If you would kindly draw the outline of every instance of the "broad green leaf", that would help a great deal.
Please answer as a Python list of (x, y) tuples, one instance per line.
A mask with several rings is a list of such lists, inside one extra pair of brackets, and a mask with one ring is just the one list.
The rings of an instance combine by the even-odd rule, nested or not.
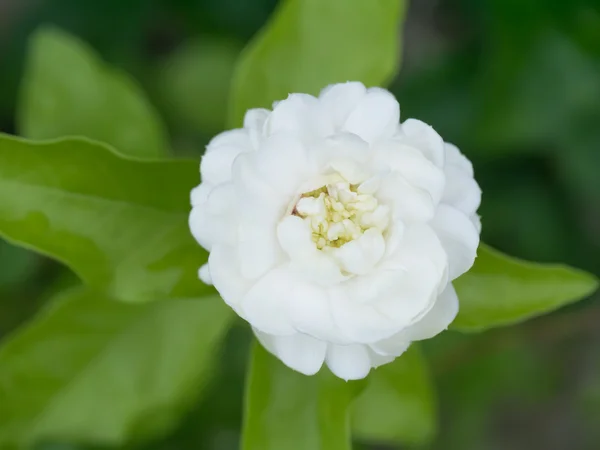
[(157, 79), (158, 91), (164, 111), (168, 115), (173, 127), (211, 134), (221, 132), (226, 126), (227, 106), (232, 75), (241, 45), (230, 40), (203, 37), (197, 41), (192, 41), (181, 46), (161, 64)]
[(393, 362), (382, 366), (371, 372), (367, 380), (367, 386), (354, 402), (352, 416), (352, 431), (354, 436), (361, 441), (408, 445), (424, 445), (434, 437), (436, 426), (436, 411), (435, 396), (427, 364), (415, 343), (407, 352)]
[(582, 271), (561, 265), (541, 264), (522, 261), (505, 255), (485, 245), (480, 245), (477, 258), (472, 269), (454, 282), (460, 301), (460, 311), (451, 327), (462, 330), (478, 330), (515, 323), (553, 310), (581, 299), (592, 293), (599, 284), (595, 277)]
[(109, 289), (116, 297), (132, 300), (156, 294), (164, 296), (196, 296), (208, 290), (197, 278), (197, 269), (206, 259), (206, 253), (193, 241), (188, 228), (189, 192), (199, 179), (197, 163), (182, 160), (148, 161), (123, 158), (107, 147), (81, 138), (73, 138), (44, 142), (33, 142), (0, 134), (0, 234), (13, 242), (56, 258), (68, 265), (90, 286)]
[(32, 36), (19, 102), (18, 121), (20, 133), (27, 138), (38, 139), (48, 139), (76, 135), (83, 136), (111, 144), (125, 154), (142, 157), (156, 157), (165, 154), (168, 146), (166, 132), (158, 115), (138, 85), (124, 73), (109, 67), (83, 42), (55, 28), (44, 28)]
[(316, 94), (328, 84), (352, 80), (361, 81), (368, 86), (380, 86), (388, 83), (397, 70), (401, 48), (399, 34), (405, 7), (405, 0), (285, 0), (262, 31), (250, 44), (241, 57), (234, 75), (230, 121), (232, 126), (239, 126), (246, 109), (260, 107), (270, 107), (273, 101), (286, 98), (290, 92)]
[(309, 377), (289, 369), (255, 342), (251, 357), (246, 389), (245, 412), (242, 441), (242, 450), (350, 450), (349, 406), (361, 383), (342, 381), (324, 369), (317, 375)]
[(171, 426), (190, 403), (195, 401), (211, 370), (215, 350), (225, 335), (233, 315), (224, 303), (216, 297), (168, 300), (141, 305), (117, 302), (85, 288), (77, 288), (70, 291), (6, 341), (0, 352), (0, 448), (15, 446), (26, 448), (38, 441), (58, 442), (65, 441), (98, 443), (116, 445), (162, 433)]

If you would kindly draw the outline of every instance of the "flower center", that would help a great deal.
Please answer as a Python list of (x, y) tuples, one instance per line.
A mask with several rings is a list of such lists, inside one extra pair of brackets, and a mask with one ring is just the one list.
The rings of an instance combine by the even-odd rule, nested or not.
[(333, 182), (318, 189), (302, 194), (292, 213), (302, 218), (310, 225), (312, 232), (312, 238), (318, 249), (323, 250), (340, 247), (347, 243), (359, 238), (366, 231), (371, 228), (376, 228), (383, 232), (387, 227), (389, 219), (389, 208), (384, 205), (380, 205), (376, 197), (371, 194), (361, 193), (359, 186), (350, 184), (346, 181)]

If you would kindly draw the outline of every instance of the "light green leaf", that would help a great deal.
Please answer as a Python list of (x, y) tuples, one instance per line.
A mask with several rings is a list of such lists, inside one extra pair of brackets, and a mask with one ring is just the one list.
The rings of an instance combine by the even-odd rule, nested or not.
[(401, 48), (399, 35), (401, 21), (404, 15), (405, 5), (404, 0), (285, 0), (262, 31), (250, 44), (241, 57), (234, 75), (230, 121), (232, 126), (238, 126), (247, 108), (270, 107), (273, 101), (283, 99), (293, 92), (316, 94), (328, 84), (352, 80), (361, 81), (368, 86), (380, 86), (388, 83), (397, 70)]
[(335, 377), (325, 369), (315, 376), (309, 377), (289, 369), (255, 342), (252, 353), (246, 389), (245, 419), (243, 429), (242, 450), (350, 450), (349, 404), (361, 383), (351, 382), (347, 383)]
[(358, 396), (353, 405), (352, 420), (353, 435), (361, 441), (408, 445), (422, 445), (428, 443), (434, 436), (437, 422), (435, 398), (432, 382), (427, 365), (417, 346), (413, 344), (407, 352), (393, 362), (382, 366), (370, 373), (365, 390)]
[(189, 403), (195, 401), (211, 370), (215, 350), (225, 335), (233, 315), (228, 307), (217, 297), (168, 300), (141, 305), (135, 305), (114, 301), (85, 288), (75, 288), (10, 338), (0, 349), (0, 448), (14, 446), (25, 448), (41, 440), (83, 442), (116, 445), (162, 433), (172, 426)]
[(47, 142), (33, 142), (0, 134), (0, 235), (15, 243), (54, 257), (70, 266), (83, 280), (93, 287), (109, 289), (113, 295), (130, 301), (155, 295), (189, 297), (203, 294), (209, 289), (197, 279), (197, 269), (206, 259), (206, 254), (194, 241), (188, 229), (189, 193), (199, 179), (197, 163), (181, 160), (147, 161), (122, 158), (108, 147), (80, 138), (70, 138)]
[(43, 28), (32, 36), (19, 102), (18, 117), (19, 131), (23, 136), (34, 139), (48, 139), (76, 135), (83, 136), (111, 144), (125, 154), (142, 157), (155, 157), (165, 154), (168, 146), (166, 132), (158, 115), (138, 85), (127, 75), (106, 65), (89, 46), (76, 38), (54, 28)]
[(485, 245), (480, 245), (476, 262), (472, 269), (454, 282), (460, 301), (460, 311), (451, 327), (462, 330), (478, 330), (515, 323), (553, 310), (586, 297), (598, 287), (598, 280), (593, 276), (582, 271), (561, 265), (531, 263), (507, 256)]

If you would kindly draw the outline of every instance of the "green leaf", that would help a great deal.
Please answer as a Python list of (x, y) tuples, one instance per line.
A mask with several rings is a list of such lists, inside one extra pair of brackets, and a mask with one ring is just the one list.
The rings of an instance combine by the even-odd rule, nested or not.
[(166, 132), (158, 115), (138, 85), (127, 75), (104, 64), (89, 46), (81, 41), (55, 28), (44, 28), (33, 35), (21, 90), (18, 112), (18, 123), (21, 134), (31, 139), (48, 139), (73, 135), (84, 136), (113, 145), (125, 154), (142, 157), (156, 157), (166, 153), (168, 146)]
[(598, 286), (598, 280), (588, 273), (561, 265), (541, 264), (522, 261), (505, 255), (483, 244), (478, 249), (478, 256), (472, 269), (454, 282), (460, 301), (459, 313), (451, 327), (462, 330), (478, 330), (515, 323), (540, 315), (581, 299), (591, 294)]
[(407, 352), (393, 362), (382, 366), (373, 371), (367, 379), (367, 386), (354, 402), (352, 414), (352, 434), (361, 441), (408, 445), (423, 445), (431, 441), (435, 434), (437, 421), (434, 389), (427, 364), (417, 347), (414, 343)]
[(291, 92), (316, 94), (328, 84), (352, 80), (361, 81), (368, 86), (386, 85), (394, 75), (398, 67), (401, 48), (399, 34), (401, 21), (404, 15), (405, 5), (404, 0), (328, 0), (285, 0), (280, 6), (264, 29), (250, 44), (241, 58), (234, 75), (230, 121), (232, 126), (239, 125), (247, 108), (270, 107), (273, 101), (283, 99)]
[(181, 46), (161, 64), (157, 81), (158, 92), (165, 112), (175, 128), (202, 131), (208, 134), (221, 132), (226, 125), (227, 107), (232, 74), (240, 51), (240, 45), (230, 40), (203, 37), (197, 41), (192, 41)]
[(197, 280), (197, 269), (206, 259), (206, 254), (194, 241), (188, 229), (189, 199), (190, 190), (199, 180), (197, 163), (182, 160), (148, 161), (123, 158), (107, 147), (82, 138), (70, 138), (47, 142), (33, 142), (0, 134), (0, 234), (13, 242), (53, 257), (67, 264), (92, 287), (109, 289), (114, 296), (129, 300), (156, 295), (189, 297), (204, 294), (209, 288)]
[(114, 301), (85, 288), (78, 288), (69, 292), (8, 340), (0, 351), (0, 447), (28, 447), (38, 441), (67, 441), (117, 445), (163, 433), (172, 426), (190, 402), (195, 401), (211, 371), (215, 349), (225, 336), (233, 315), (228, 307), (217, 297), (168, 300), (141, 305)]
[(287, 367), (265, 350), (256, 342), (252, 354), (246, 388), (245, 419), (243, 427), (242, 450), (350, 450), (349, 406), (361, 383), (351, 382), (347, 383), (335, 377), (325, 369), (311, 377), (298, 373)]

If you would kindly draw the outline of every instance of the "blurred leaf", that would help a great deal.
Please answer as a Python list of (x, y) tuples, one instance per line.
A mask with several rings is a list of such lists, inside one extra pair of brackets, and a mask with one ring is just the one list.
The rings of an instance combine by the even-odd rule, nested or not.
[(38, 261), (38, 257), (33, 253), (12, 245), (0, 240), (0, 289), (9, 286), (17, 284), (24, 281), (33, 273), (37, 266)]
[(20, 131), (26, 138), (43, 139), (74, 135), (89, 137), (112, 145), (125, 154), (142, 157), (154, 157), (166, 154), (168, 146), (166, 132), (158, 115), (138, 85), (124, 73), (106, 66), (85, 43), (55, 28), (45, 28), (35, 33), (31, 40), (28, 61), (22, 85), (18, 119)]
[(13, 445), (28, 446), (39, 440), (102, 443), (116, 445), (162, 433), (172, 426), (185, 407), (195, 399), (211, 370), (215, 349), (224, 337), (233, 315), (228, 307), (218, 298), (168, 300), (142, 305), (133, 305), (109, 300), (104, 295), (82, 288), (72, 290), (8, 340), (0, 349), (0, 447)]
[(203, 38), (197, 41), (191, 42), (182, 46), (162, 64), (159, 74), (158, 83), (159, 94), (165, 109), (175, 127), (182, 128), (189, 128), (211, 134), (222, 131), (225, 126), (230, 85), (234, 66), (240, 50), (239, 45), (228, 40)]
[(206, 254), (193, 240), (188, 228), (189, 194), (199, 177), (196, 163), (181, 160), (146, 161), (123, 158), (107, 147), (82, 138), (70, 138), (48, 142), (33, 142), (0, 134), (0, 225), (0, 234), (13, 242), (54, 257), (70, 266), (81, 278), (94, 287), (107, 288), (117, 297), (132, 300), (156, 294), (167, 296), (195, 296), (211, 290), (197, 280), (197, 269), (206, 259)]
[(435, 397), (427, 363), (414, 343), (407, 352), (393, 362), (382, 366), (373, 371), (367, 379), (367, 387), (357, 398), (353, 404), (352, 425), (353, 435), (363, 441), (393, 443), (405, 445), (424, 445), (434, 437), (436, 426), (436, 412)]
[(293, 371), (267, 352), (261, 345), (255, 343), (252, 353), (246, 387), (245, 418), (243, 429), (242, 450), (350, 450), (349, 404), (363, 383), (341, 381), (323, 368), (316, 376), (309, 377)]
[(316, 94), (328, 84), (352, 80), (361, 81), (368, 86), (380, 86), (389, 82), (397, 69), (399, 63), (400, 47), (399, 30), (405, 7), (404, 0), (332, 0), (325, 2), (321, 0), (285, 0), (270, 21), (250, 44), (240, 58), (233, 80), (230, 119), (231, 126), (239, 126), (247, 108), (270, 107), (273, 101), (283, 99), (291, 92)]
[(472, 269), (454, 282), (460, 301), (460, 312), (451, 326), (456, 329), (471, 331), (515, 323), (553, 310), (581, 299), (590, 294), (597, 288), (598, 282), (595, 277), (582, 271), (561, 265), (540, 264), (523, 261), (505, 255), (483, 244), (478, 248), (478, 256)]

